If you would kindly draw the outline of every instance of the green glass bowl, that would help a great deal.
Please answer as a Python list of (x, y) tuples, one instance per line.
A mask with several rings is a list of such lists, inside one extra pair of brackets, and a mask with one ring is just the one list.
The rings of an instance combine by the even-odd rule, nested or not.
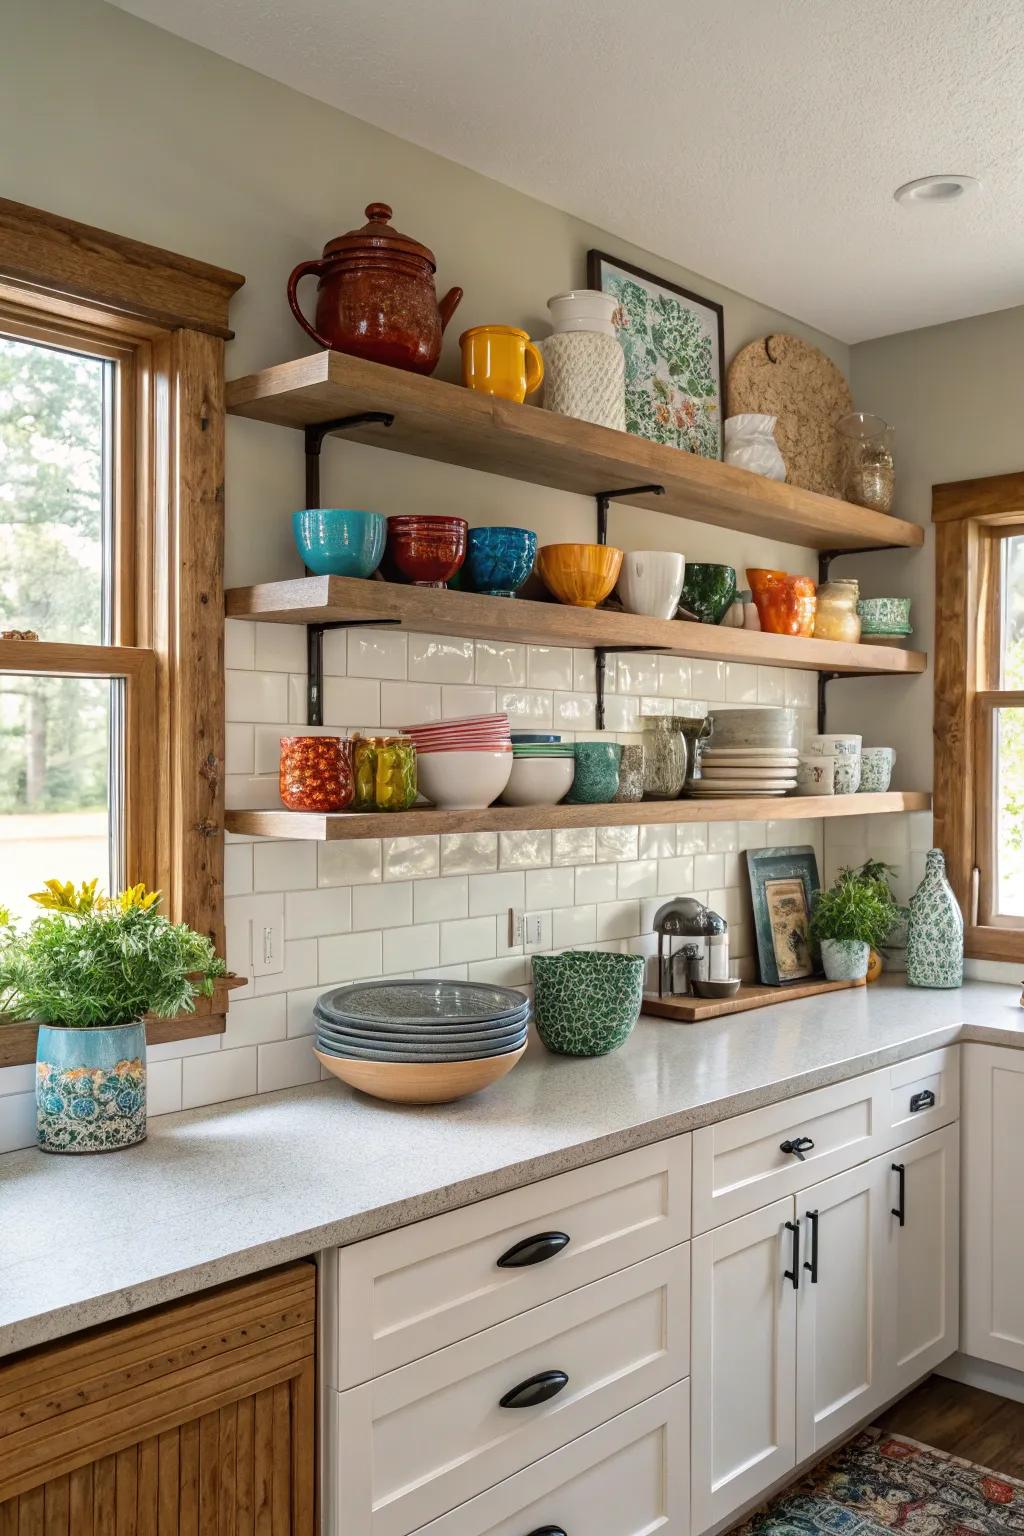
[(735, 598), (737, 589), (736, 574), (734, 567), (721, 564), (687, 562), (683, 587), (679, 606), (681, 618), (691, 613), (702, 623), (719, 624)]
[(582, 1057), (602, 1056), (622, 1045), (632, 1031), (642, 1009), (645, 957), (594, 951), (569, 951), (556, 955), (533, 955), (534, 1019), (538, 1033), (545, 1046), (554, 1053)]

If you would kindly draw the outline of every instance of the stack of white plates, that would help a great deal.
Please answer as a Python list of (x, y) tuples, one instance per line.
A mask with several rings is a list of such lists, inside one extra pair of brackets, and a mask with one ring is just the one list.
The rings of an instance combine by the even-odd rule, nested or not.
[(709, 745), (703, 753), (700, 762), (700, 778), (693, 782), (690, 792), (697, 798), (764, 797), (779, 797), (795, 791), (797, 778), (798, 750), (794, 747), (716, 747)]

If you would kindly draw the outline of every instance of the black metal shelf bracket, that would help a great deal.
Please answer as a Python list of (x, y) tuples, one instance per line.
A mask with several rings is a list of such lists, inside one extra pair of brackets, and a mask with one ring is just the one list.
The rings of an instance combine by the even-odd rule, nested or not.
[(367, 411), (325, 422), (307, 425), (304, 431), (306, 470), (306, 508), (320, 508), (321, 503), (320, 484), (320, 460), (323, 441), (328, 436), (357, 426), (377, 424), (389, 429), (393, 424), (395, 419), (393, 412)]
[(365, 627), (380, 628), (400, 624), (400, 619), (382, 619), (325, 621), (320, 623), (307, 623), (307, 726), (318, 727), (323, 725), (323, 636), (328, 631)]
[(648, 484), (637, 486), (595, 493), (597, 508), (597, 542), (602, 545), (607, 543), (608, 515), (611, 502), (618, 498), (643, 494), (661, 495), (665, 494), (665, 487), (660, 484)]
[[(835, 549), (818, 551), (818, 586), (829, 580), (831, 563), (840, 556), (900, 551), (907, 547), (902, 545), (880, 545), (851, 549)], [(876, 675), (869, 673), (822, 671), (818, 673), (817, 702), (817, 726), (818, 734), (824, 734), (826, 730), (827, 710), (827, 684), (842, 677), (860, 677)]]

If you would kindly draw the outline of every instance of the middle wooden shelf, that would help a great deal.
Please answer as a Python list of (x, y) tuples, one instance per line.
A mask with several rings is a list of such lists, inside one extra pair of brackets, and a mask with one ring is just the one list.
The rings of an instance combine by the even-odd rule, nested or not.
[(252, 621), (318, 625), (373, 624), (431, 634), (560, 647), (642, 650), (694, 658), (835, 673), (878, 675), (911, 675), (925, 671), (925, 653), (882, 644), (853, 644), (673, 620), (663, 620), (606, 609), (587, 609), (546, 602), (485, 596), (454, 590), (430, 589), (375, 580), (330, 576), (311, 576), (229, 590), (226, 595), (227, 618)]

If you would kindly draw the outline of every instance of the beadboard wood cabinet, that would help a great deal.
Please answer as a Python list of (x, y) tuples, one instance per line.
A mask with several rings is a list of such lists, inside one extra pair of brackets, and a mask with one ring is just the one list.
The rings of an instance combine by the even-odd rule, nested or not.
[(0, 1362), (0, 1536), (232, 1536), (314, 1536), (315, 1266), (298, 1262)]

